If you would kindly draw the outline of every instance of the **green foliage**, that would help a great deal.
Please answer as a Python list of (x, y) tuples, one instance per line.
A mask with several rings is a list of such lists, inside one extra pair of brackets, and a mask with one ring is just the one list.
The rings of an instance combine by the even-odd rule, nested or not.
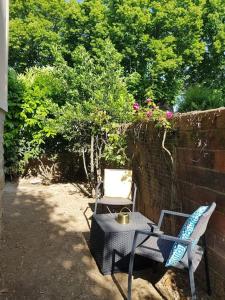
[[(83, 151), (86, 156), (94, 155), (97, 162), (96, 169), (103, 159), (109, 162), (113, 161), (117, 165), (124, 165), (126, 160), (125, 151), (125, 135), (122, 134), (120, 128), (122, 123), (126, 123), (131, 121), (133, 117), (132, 107), (133, 99), (132, 95), (128, 93), (125, 82), (123, 78), (123, 69), (120, 65), (121, 57), (115, 49), (110, 41), (107, 39), (95, 55), (90, 55), (83, 46), (77, 47), (72, 54), (72, 67), (64, 66), (64, 75), (69, 83), (68, 87), (66, 104), (55, 111), (55, 120), (50, 124), (68, 143), (69, 150), (82, 154)], [(94, 145), (91, 147), (91, 139), (94, 138)]]
[(225, 9), (224, 0), (206, 0), (203, 10), (202, 23), (203, 21), (202, 34), (201, 40), (206, 44), (204, 53), (200, 64), (199, 64), (194, 68), (190, 69), (190, 76), (189, 80), (191, 84), (202, 84), (214, 89), (221, 89), (224, 98), (225, 96), (224, 71), (225, 65), (225, 21), (224, 23)]
[[(76, 152), (81, 154), (83, 149), (86, 156), (90, 156), (90, 140), (93, 135), (95, 139), (95, 147), (100, 149), (99, 159), (104, 157), (110, 160), (113, 153), (118, 152), (125, 153), (125, 150), (121, 148), (122, 138), (118, 128), (120, 123), (132, 121), (132, 109), (133, 97), (128, 92), (123, 77), (123, 69), (120, 65), (120, 61), (121, 57), (108, 39), (101, 47), (101, 51), (91, 56), (87, 50), (82, 46), (76, 48), (72, 54), (72, 66), (68, 66), (63, 60), (53, 67), (34, 67), (29, 69), (18, 77), (20, 83), (23, 88), (21, 95), (18, 116), (20, 125), (17, 129), (18, 146), (17, 161), (21, 161), (21, 166), (25, 165), (31, 158), (37, 158), (46, 151), (46, 145), (51, 144), (51, 140), (57, 138), (67, 141), (61, 145), (66, 145), (67, 150)], [(120, 165), (125, 163), (125, 157), (118, 153), (115, 162)], [(11, 141), (10, 128), (6, 128), (6, 137)], [(9, 101), (10, 105), (13, 103), (14, 99), (10, 98)]]
[(187, 68), (200, 62), (204, 52), (205, 44), (201, 41), (202, 25), (202, 12), (204, 1), (190, 1), (163, 0), (159, 1), (141, 0), (115, 1), (107, 0), (111, 38), (116, 47), (123, 55), (123, 64), (128, 74), (140, 74), (142, 80), (139, 85), (138, 93), (140, 97), (150, 96), (168, 103), (173, 103), (175, 97), (179, 92), (185, 79)]
[(51, 67), (48, 67), (40, 69), (35, 67), (28, 70), (25, 74), (20, 76), (22, 82), (24, 86), (24, 91), (22, 109), (20, 116), (24, 125), (23, 130), (24, 144), (31, 143), (33, 149), (37, 149), (30, 154), (34, 156), (38, 155), (41, 150), (41, 145), (44, 144), (46, 137), (54, 136), (56, 132), (54, 128), (50, 128), (48, 125), (54, 118), (54, 109), (55, 111), (60, 103), (61, 105), (64, 101), (63, 97), (65, 91), (62, 78), (58, 78), (58, 71)]
[(5, 165), (6, 171), (9, 174), (16, 173), (19, 168), (19, 163), (18, 158), (20, 154), (20, 150), (19, 146), (20, 140), (20, 132), (22, 124), (20, 114), (22, 110), (21, 106), (23, 97), (24, 87), (21, 81), (14, 70), (10, 68), (8, 76), (8, 83), (9, 87), (8, 92), (8, 107), (9, 111), (6, 115), (5, 125), (4, 142)]
[(30, 0), (25, 1), (21, 0), (12, 0), (10, 3), (10, 28), (9, 51), (9, 62), (10, 66), (21, 72), (25, 71), (26, 68), (34, 66), (45, 66), (51, 64), (56, 60), (57, 52), (61, 52), (63, 47), (59, 32), (63, 18), (64, 11), (66, 4), (64, 0), (53, 0), (49, 1), (43, 0), (38, 1)]
[(34, 67), (28, 70), (25, 74), (17, 76), (15, 70), (10, 70), (9, 75), (9, 96), (8, 100), (9, 104), (9, 112), (6, 119), (4, 140), (5, 144), (5, 149), (6, 167), (9, 168), (8, 174), (16, 169), (20, 172), (22, 172), (24, 166), (30, 158), (37, 158), (43, 151), (46, 138), (56, 135), (54, 128), (49, 126), (54, 117), (54, 110), (56, 110), (58, 106), (63, 104), (65, 91), (64, 81), (59, 78), (58, 70), (51, 67), (43, 68)]
[(69, 1), (67, 4), (61, 30), (62, 44), (65, 45), (65, 51), (64, 56), (70, 65), (71, 59), (71, 53), (77, 46), (82, 45), (89, 51), (91, 52), (98, 49), (99, 44), (104, 43), (105, 39), (109, 37), (107, 17), (105, 12), (106, 8), (102, 0), (87, 0), (82, 2), (82, 4), (78, 4), (77, 1)]
[[(75, 0), (38, 0), (11, 0), (10, 5), (10, 46), (9, 64), (14, 69), (9, 71), (9, 111), (6, 121), (5, 131), (6, 163), (7, 167), (22, 166), (31, 158), (38, 157), (51, 145), (54, 150), (65, 147), (82, 155), (89, 156), (100, 163), (100, 158), (106, 162), (125, 165), (125, 138), (119, 124), (127, 123), (138, 117), (132, 111), (132, 104), (137, 101), (141, 104), (141, 99), (148, 97), (155, 99), (156, 106), (171, 107), (178, 96), (188, 87), (185, 99), (180, 105), (180, 111), (212, 108), (224, 105), (225, 88), (224, 79), (225, 25), (224, 21), (225, 7), (222, 0), (158, 0), (85, 0), (79, 3)], [(155, 122), (161, 118), (163, 126), (169, 126), (163, 111), (155, 108), (152, 118)], [(139, 111), (138, 118), (146, 118), (146, 110)]]
[(154, 122), (155, 126), (159, 128), (170, 129), (171, 125), (170, 121), (173, 117), (173, 112), (169, 111), (166, 111), (166, 112), (159, 108), (156, 104), (152, 99), (149, 98), (145, 100), (145, 106), (141, 106), (136, 102), (133, 106), (135, 112), (134, 115), (134, 120), (141, 121), (150, 121)]
[(197, 85), (189, 88), (186, 92), (183, 99), (178, 104), (178, 110), (181, 112), (185, 112), (197, 110), (205, 110), (213, 108), (218, 108), (224, 106), (225, 106), (225, 100), (222, 95), (222, 92), (219, 90), (212, 89), (202, 86)]
[(202, 83), (206, 77), (218, 89), (218, 82), (223, 83), (224, 57), (224, 6), (221, 0), (201, 0), (197, 1), (189, 0), (182, 1), (174, 0), (162, 0), (158, 1), (146, 0), (128, 0), (124, 1), (106, 0), (85, 0), (80, 3), (73, 1), (56, 0), (52, 1), (43, 0), (39, 1), (29, 0), (25, 3), (21, 0), (12, 0), (10, 10), (11, 15), (10, 28), (10, 65), (23, 72), (26, 67), (53, 65), (62, 55), (70, 67), (74, 65), (73, 58), (75, 49), (83, 46), (90, 56), (101, 55), (102, 45), (110, 39), (114, 47), (121, 56), (121, 64), (124, 69), (124, 74), (129, 91), (139, 98), (151, 97), (165, 103), (172, 104), (177, 96), (186, 84), (195, 82)]
[(126, 135), (125, 128), (119, 124), (111, 123), (109, 123), (107, 129), (106, 127), (107, 137), (107, 142), (105, 145), (104, 151), (102, 155), (103, 159), (104, 157), (105, 164), (115, 167), (123, 167), (127, 165), (128, 163), (128, 159), (126, 154), (127, 146), (127, 139)]

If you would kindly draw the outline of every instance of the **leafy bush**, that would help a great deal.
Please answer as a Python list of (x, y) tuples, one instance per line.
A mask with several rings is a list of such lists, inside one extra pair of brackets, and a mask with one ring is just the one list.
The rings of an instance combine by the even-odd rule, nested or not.
[(198, 85), (188, 88), (183, 98), (178, 104), (178, 110), (181, 112), (185, 112), (197, 110), (204, 110), (222, 107), (223, 106), (225, 106), (225, 100), (223, 97), (222, 91), (208, 88), (203, 86)]
[(8, 99), (9, 107), (9, 111), (6, 118), (4, 139), (5, 147), (5, 158), (6, 174), (12, 174), (22, 173), (26, 164), (30, 158), (37, 158), (44, 150), (44, 145), (47, 138), (56, 134), (54, 130), (47, 125), (54, 117), (54, 111), (64, 100), (64, 86), (63, 82), (58, 76), (57, 69), (50, 67), (40, 68), (31, 68), (24, 74), (18, 76), (14, 70), (10, 69), (9, 74), (9, 95)]
[(9, 67), (8, 82), (8, 112), (6, 115), (5, 125), (4, 142), (4, 147), (5, 163), (6, 173), (10, 175), (17, 173), (20, 168), (19, 160), (21, 148), (19, 147), (20, 143), (20, 135), (22, 124), (21, 116), (23, 96), (24, 90), (24, 86), (22, 82), (18, 77), (16, 71)]
[[(72, 55), (72, 65), (68, 66), (66, 62), (62, 60), (53, 67), (31, 68), (17, 77), (14, 71), (14, 82), (18, 77), (18, 82), (23, 88), (20, 97), (18, 116), (19, 125), (13, 137), (9, 125), (5, 130), (6, 142), (11, 145), (16, 134), (18, 151), (7, 155), (6, 159), (7, 163), (11, 160), (11, 155), (15, 155), (13, 162), (15, 168), (21, 173), (30, 159), (38, 158), (48, 150), (53, 140), (59, 147), (51, 147), (51, 151), (60, 151), (59, 145), (68, 151), (78, 153), (83, 159), (88, 178), (94, 177), (102, 161), (112, 162), (118, 166), (126, 164), (125, 145), (125, 137), (120, 129), (120, 124), (130, 122), (133, 116), (132, 106), (133, 98), (128, 92), (123, 76), (123, 69), (120, 64), (121, 57), (108, 39), (97, 54), (90, 55), (83, 46), (76, 47)], [(15, 101), (12, 96), (9, 100), (10, 106), (9, 116), (14, 114), (10, 107)], [(14, 162), (20, 162), (20, 169)], [(13, 82), (10, 87), (13, 88)], [(57, 153), (49, 153), (53, 155)]]
[(112, 163), (117, 166), (124, 166), (126, 162), (125, 147), (125, 135), (121, 129), (121, 124), (131, 121), (133, 117), (132, 104), (134, 100), (131, 94), (128, 93), (126, 85), (123, 78), (123, 70), (120, 64), (121, 57), (108, 39), (97, 54), (92, 56), (81, 46), (76, 48), (73, 53), (73, 67), (64, 67), (64, 73), (67, 79), (70, 84), (67, 92), (68, 96), (66, 104), (55, 111), (55, 120), (50, 124), (64, 139), (68, 141), (68, 150), (76, 152), (82, 156), (87, 176), (91, 181), (100, 170), (103, 162), (108, 163)]

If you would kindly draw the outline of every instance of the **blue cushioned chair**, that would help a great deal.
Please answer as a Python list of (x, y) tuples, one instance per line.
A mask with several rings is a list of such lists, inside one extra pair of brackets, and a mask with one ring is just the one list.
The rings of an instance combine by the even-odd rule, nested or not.
[[(176, 263), (174, 267), (182, 269), (187, 269), (189, 273), (192, 300), (197, 300), (194, 277), (194, 273), (204, 255), (207, 289), (209, 295), (211, 294), (210, 281), (208, 267), (207, 252), (205, 234), (208, 222), (217, 204), (212, 203), (204, 213), (200, 217), (189, 239), (183, 239), (163, 234), (160, 230), (165, 213), (166, 214), (188, 218), (192, 215), (165, 210), (162, 210), (156, 231), (153, 227), (151, 231), (136, 230), (135, 232), (129, 266), (128, 287), (128, 300), (131, 300), (132, 274), (135, 254), (143, 256), (158, 262), (166, 264), (173, 248), (175, 242), (187, 246), (187, 250), (181, 260)], [(137, 239), (139, 234), (146, 235), (145, 241), (139, 245), (137, 243)], [(201, 237), (202, 239), (202, 246), (197, 245)]]

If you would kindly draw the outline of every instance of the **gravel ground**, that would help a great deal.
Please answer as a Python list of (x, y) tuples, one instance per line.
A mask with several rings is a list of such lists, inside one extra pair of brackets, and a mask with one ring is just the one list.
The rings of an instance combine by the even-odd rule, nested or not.
[[(88, 244), (90, 219), (92, 212), (88, 205), (94, 201), (82, 195), (76, 185), (68, 184), (55, 184), (48, 186), (44, 186), (38, 183), (34, 184), (27, 180), (20, 180), (20, 183), (7, 183), (5, 188), (4, 197), (3, 239), (1, 243), (0, 256), (0, 300), (7, 300), (70, 300), (74, 299), (99, 300), (121, 300), (126, 293), (127, 283), (127, 274), (116, 274), (115, 277), (101, 275), (89, 251)], [(149, 270), (136, 275), (133, 284), (133, 300), (187, 299), (182, 296), (182, 290), (178, 292), (171, 288), (172, 284), (170, 272), (159, 278)], [(148, 281), (154, 283), (157, 290)], [(86, 210), (86, 219), (84, 215)]]

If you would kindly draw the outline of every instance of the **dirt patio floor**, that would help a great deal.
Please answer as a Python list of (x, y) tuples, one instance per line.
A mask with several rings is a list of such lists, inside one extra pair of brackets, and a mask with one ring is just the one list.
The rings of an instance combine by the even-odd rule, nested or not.
[[(59, 300), (87, 299), (94, 300), (122, 300), (127, 291), (127, 274), (117, 274), (113, 277), (101, 275), (91, 254), (88, 247), (89, 231), (88, 222), (92, 214), (91, 209), (87, 208), (93, 200), (83, 196), (75, 185), (69, 184), (57, 184), (46, 186), (39, 184), (33, 184), (29, 181), (23, 180), (18, 183), (6, 183), (4, 195), (4, 211), (3, 238), (0, 251), (1, 265), (0, 278), (0, 300), (7, 300)], [(182, 294), (182, 289), (178, 292), (173, 290), (172, 296), (169, 286), (174, 283), (169, 276), (165, 275), (159, 279), (151, 271), (147, 270), (135, 276), (133, 283), (133, 300), (162, 299), (186, 299)], [(154, 285), (148, 283), (145, 279), (151, 281)], [(87, 220), (84, 215), (85, 209)], [(188, 285), (187, 294), (189, 289)]]

